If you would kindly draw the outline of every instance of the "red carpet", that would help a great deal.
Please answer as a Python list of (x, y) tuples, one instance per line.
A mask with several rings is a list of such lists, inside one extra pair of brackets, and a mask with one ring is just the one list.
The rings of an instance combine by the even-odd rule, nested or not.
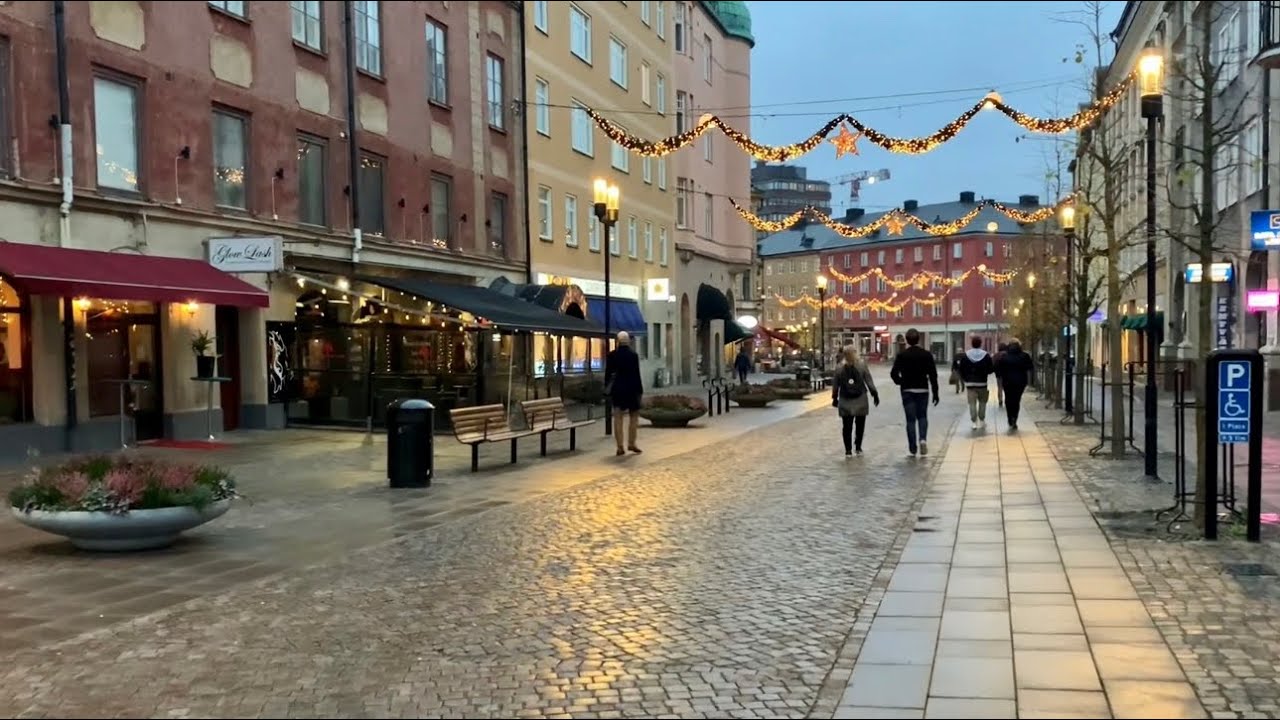
[(158, 439), (156, 440), (146, 441), (140, 444), (147, 447), (193, 450), (216, 450), (228, 448), (229, 444), (220, 442), (196, 440), (182, 440)]

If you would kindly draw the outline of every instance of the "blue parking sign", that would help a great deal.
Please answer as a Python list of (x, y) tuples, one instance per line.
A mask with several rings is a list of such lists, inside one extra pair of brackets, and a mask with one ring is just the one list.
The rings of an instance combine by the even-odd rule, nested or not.
[(1221, 444), (1248, 442), (1251, 428), (1251, 404), (1250, 400), (1251, 366), (1247, 360), (1225, 360), (1218, 365), (1218, 437)]

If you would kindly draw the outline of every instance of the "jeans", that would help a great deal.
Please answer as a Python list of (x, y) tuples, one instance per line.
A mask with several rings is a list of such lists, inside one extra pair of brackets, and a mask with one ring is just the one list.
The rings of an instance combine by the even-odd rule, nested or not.
[[(842, 427), (842, 437), (846, 454), (852, 453), (854, 449), (861, 450), (864, 435), (866, 419), (866, 415), (852, 416), (847, 416), (841, 415)], [(856, 426), (856, 436), (853, 434)]]
[(1021, 400), (1026, 386), (1013, 385), (1009, 385), (1004, 388), (1006, 410), (1008, 422), (1011, 427), (1016, 427), (1020, 411)]
[(981, 421), (985, 422), (986, 414), (986, 409), (989, 399), (989, 389), (986, 387), (969, 387), (967, 390), (967, 397), (970, 413), (971, 421), (976, 422)]
[(917, 452), (919, 442), (927, 441), (929, 394), (918, 392), (902, 392), (902, 399), (906, 423), (906, 429), (909, 451), (913, 453)]

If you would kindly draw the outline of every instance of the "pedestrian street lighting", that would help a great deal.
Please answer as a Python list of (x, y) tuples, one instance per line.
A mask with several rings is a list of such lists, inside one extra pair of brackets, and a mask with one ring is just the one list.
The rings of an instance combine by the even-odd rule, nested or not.
[(824, 274), (818, 274), (816, 281), (820, 301), (819, 312), (820, 324), (819, 335), (820, 339), (818, 345), (820, 349), (819, 356), (819, 370), (825, 373), (826, 333), (825, 325), (826, 309), (825, 302), (828, 285), (828, 277)]
[(1146, 118), (1146, 321), (1146, 360), (1144, 414), (1144, 474), (1151, 479), (1157, 478), (1157, 393), (1155, 375), (1157, 359), (1156, 334), (1156, 161), (1157, 124), (1162, 116), (1162, 106), (1164, 59), (1160, 48), (1149, 46), (1142, 55), (1138, 64), (1138, 77), (1142, 117)]
[[(604, 229), (603, 236), (604, 276), (604, 321), (605, 347), (607, 352), (612, 335), (611, 318), (611, 232), (619, 219), (620, 192), (617, 184), (610, 184), (605, 178), (595, 178), (593, 186), (594, 203), (593, 208), (595, 216)], [(606, 393), (605, 402), (605, 436), (612, 435), (612, 420), (610, 399)]]

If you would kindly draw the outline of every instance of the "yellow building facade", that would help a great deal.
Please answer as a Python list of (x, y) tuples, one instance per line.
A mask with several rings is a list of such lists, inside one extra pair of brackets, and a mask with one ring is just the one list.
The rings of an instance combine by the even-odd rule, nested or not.
[[(681, 353), (676, 304), (670, 301), (674, 245), (675, 193), (669, 158), (643, 159), (610, 142), (582, 109), (591, 106), (635, 134), (652, 139), (674, 133), (674, 86), (672, 68), (672, 3), (650, 0), (643, 2), (526, 2), (526, 86), (529, 165), (528, 196), (533, 281), (538, 285), (575, 287), (586, 302), (582, 313), (602, 326), (606, 251), (610, 265), (610, 330), (629, 330), (643, 362), (646, 382), (670, 376)], [(603, 229), (593, 214), (593, 179), (602, 177), (620, 188), (620, 209), (606, 249)], [(584, 340), (556, 352), (558, 368), (571, 372), (600, 364), (600, 344), (588, 351)], [(550, 357), (545, 346), (534, 354)]]

